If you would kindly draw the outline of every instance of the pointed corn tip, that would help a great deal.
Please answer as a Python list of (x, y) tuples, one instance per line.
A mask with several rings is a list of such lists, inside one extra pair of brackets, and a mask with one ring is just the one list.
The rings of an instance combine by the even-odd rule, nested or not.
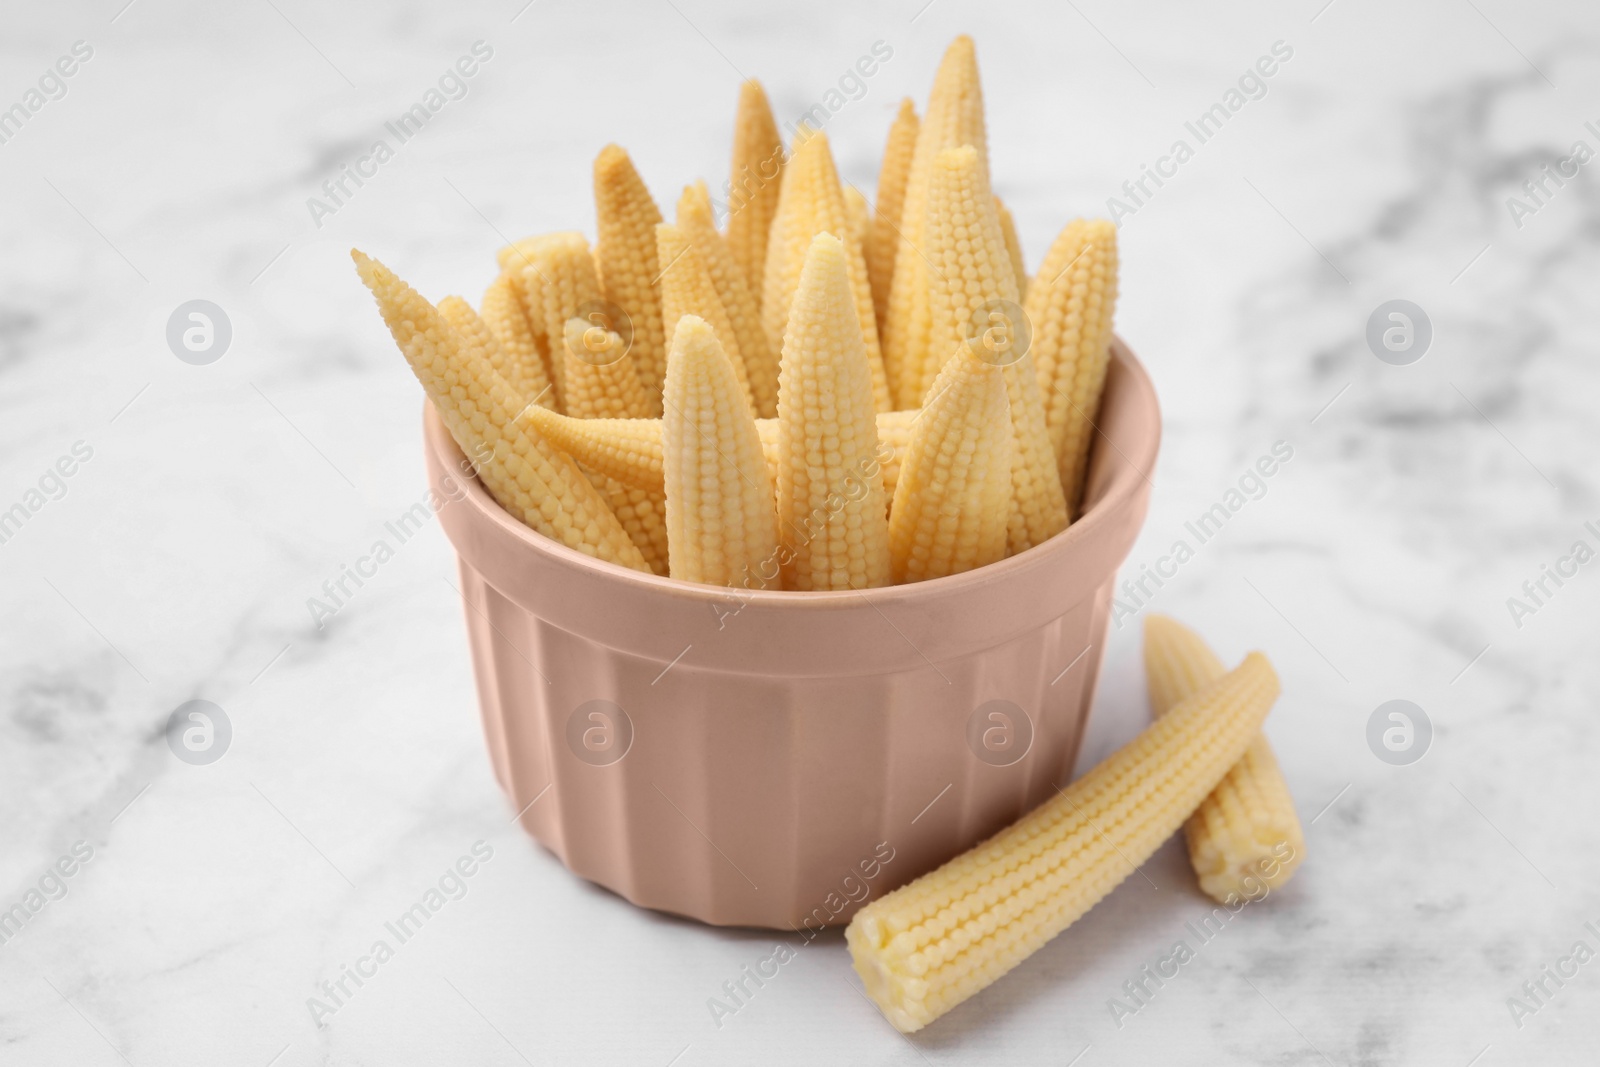
[(614, 143), (608, 143), (597, 155), (594, 164), (594, 169), (597, 176), (618, 171), (625, 168), (632, 169), (632, 162), (626, 150)]
[(801, 124), (797, 129), (791, 145), (788, 167), (799, 169), (827, 167), (836, 170), (829, 139), (825, 132)]
[(970, 57), (975, 56), (975, 41), (969, 34), (961, 34), (952, 39), (944, 55), (946, 59), (959, 56)]
[(816, 234), (811, 241), (810, 248), (815, 249), (821, 247), (837, 250), (841, 255), (843, 251), (842, 241), (838, 236), (829, 232), (824, 231)]
[(904, 120), (912, 119), (916, 117), (916, 113), (914, 101), (910, 96), (902, 97), (897, 114), (897, 119)]
[(853, 313), (854, 307), (850, 294), (846, 253), (843, 241), (834, 234), (824, 231), (815, 235), (808, 246), (802, 265), (797, 287), (797, 305), (805, 292), (836, 286)]
[(689, 374), (698, 377), (719, 362), (726, 365), (730, 379), (733, 373), (730, 360), (711, 326), (701, 317), (686, 313), (680, 318), (669, 347), (667, 375), (669, 381), (678, 375)]
[(935, 77), (934, 88), (936, 93), (943, 87), (947, 92), (964, 85), (972, 88), (978, 83), (978, 73), (975, 44), (970, 36), (962, 35), (955, 38), (948, 47), (942, 58)]
[(683, 314), (679, 320), (672, 341), (672, 350), (687, 349), (701, 350), (706, 340), (716, 344), (715, 335), (708, 323), (702, 318), (693, 314)]
[(1144, 641), (1147, 658), (1154, 651), (1201, 640), (1199, 634), (1191, 628), (1169, 616), (1153, 614), (1146, 616), (1144, 623)]
[(1240, 669), (1250, 665), (1254, 670), (1262, 672), (1274, 694), (1281, 692), (1281, 681), (1270, 659), (1262, 651), (1254, 650), (1246, 654), (1241, 664)]
[(808, 272), (813, 262), (823, 265), (831, 266), (836, 261), (842, 269), (845, 255), (843, 243), (838, 236), (825, 231), (817, 234), (813, 237), (807, 250), (803, 273)]
[(767, 102), (767, 95), (762, 85), (758, 79), (750, 78), (741, 83), (740, 90), (740, 104), (763, 105)]
[(376, 293), (379, 287), (392, 284), (403, 284), (398, 277), (380, 261), (352, 248), (352, 258), (360, 278), (369, 289)]
[(352, 247), (350, 254), (359, 275), (365, 280), (369, 278), (374, 270), (383, 267), (381, 263), (358, 249)]

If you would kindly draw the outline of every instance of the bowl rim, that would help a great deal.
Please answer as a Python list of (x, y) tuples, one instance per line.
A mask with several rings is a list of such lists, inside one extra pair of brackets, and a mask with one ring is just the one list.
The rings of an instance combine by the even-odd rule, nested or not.
[[(1126, 507), (1138, 490), (1139, 480), (1150, 481), (1162, 436), (1159, 402), (1150, 373), (1120, 336), (1113, 334), (1109, 355), (1130, 377), (1121, 387), (1133, 389), (1133, 403), (1153, 408), (1153, 432), (1140, 439), (1134, 455), (1115, 449), (1124, 462), (1111, 474), (1107, 490), (1082, 517), (1042, 544), (982, 567), (943, 577), (860, 590), (796, 591), (716, 586), (639, 571), (586, 554), (535, 531), (503, 510), (473, 471), (455, 473), (463, 495), (454, 503), (470, 502), (474, 510), (531, 551), (604, 580), (622, 583), (653, 594), (691, 601), (726, 603), (730, 596), (745, 604), (820, 609), (867, 603), (874, 606), (912, 603), (932, 597), (958, 595), (961, 591), (1005, 579), (1032, 566), (1045, 555), (1069, 550)], [(424, 445), (446, 471), (462, 472), (466, 457), (429, 401), (424, 397)]]

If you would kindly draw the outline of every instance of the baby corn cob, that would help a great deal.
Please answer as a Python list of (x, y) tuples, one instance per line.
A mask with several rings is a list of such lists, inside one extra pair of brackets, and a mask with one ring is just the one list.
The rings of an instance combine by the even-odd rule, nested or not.
[(553, 379), (563, 410), (570, 410), (566, 377), (568, 361), (565, 353), (564, 338), (566, 322), (586, 309), (599, 307), (601, 293), (587, 239), (578, 231), (545, 235), (528, 253), (529, 259), (521, 274), (525, 293), (539, 295), (539, 312), (550, 347)]
[(1030, 288), (1025, 308), (1033, 329), (1033, 351), (1045, 405), (1046, 421), (1056, 454), (1062, 487), (1071, 512), (1077, 514), (1098, 407), (1107, 369), (1117, 287), (1116, 227), (1106, 219), (1078, 219), (1068, 224), (1054, 242)]
[(633, 487), (658, 491), (664, 491), (662, 419), (600, 418), (580, 419), (537, 408), (529, 408), (521, 417), (557, 447), (571, 456), (586, 469), (606, 475)]
[(900, 383), (896, 406), (907, 409), (920, 405), (927, 381), (918, 370), (909, 374), (905, 368), (920, 368), (926, 358), (929, 326), (929, 297), (927, 267), (919, 251), (923, 241), (929, 186), (934, 164), (942, 150), (968, 144), (975, 146), (987, 174), (987, 145), (982, 96), (973, 43), (965, 34), (955, 39), (945, 52), (931, 92), (927, 111), (920, 125), (907, 176), (901, 215), (902, 238), (895, 259), (887, 313), (883, 325), (885, 365), (895, 368), (890, 374)]
[(1023, 253), (1013, 216), (1002, 200), (996, 195), (995, 205), (1009, 260), (1010, 259), (1019, 294), (1019, 300), (1025, 298), (1028, 285)]
[(563, 333), (564, 376), (567, 414), (577, 418), (645, 418), (651, 415), (652, 407), (638, 376), (634, 363), (619, 335), (585, 319), (572, 318), (566, 321)]
[(846, 931), (846, 941), (868, 994), (898, 1031), (914, 1032), (990, 985), (1089, 910), (1166, 840), (1247, 749), (1279, 692), (1278, 679), (1264, 655), (1252, 652), (1237, 669), (1189, 698), (1079, 780), (987, 842), (858, 911)]
[(770, 343), (781, 351), (786, 324), (802, 267), (813, 237), (827, 231), (845, 242), (846, 262), (863, 344), (873, 378), (874, 395), (880, 411), (890, 409), (864, 257), (858, 244), (850, 240), (851, 222), (826, 135), (804, 129), (784, 172), (777, 211), (769, 239), (761, 312)]
[[(569, 415), (581, 420), (636, 420), (648, 417), (651, 405), (620, 335), (583, 319), (569, 319), (564, 327), (563, 348), (566, 405)], [(655, 574), (667, 574), (667, 550), (664, 489), (658, 484), (648, 488), (625, 483), (580, 461), (581, 469), (606, 501)]]
[(895, 492), (901, 465), (908, 451), (913, 429), (921, 413), (920, 409), (908, 409), (898, 411), (878, 413), (876, 421), (880, 446), (879, 454), (886, 494), (891, 502)]
[(936, 160), (930, 186), (925, 250), (931, 267), (929, 360), (923, 364), (924, 371), (934, 366), (933, 355), (973, 347), (978, 356), (1001, 364), (1016, 449), (1008, 524), (1008, 551), (1013, 555), (1041, 543), (1065, 529), (1068, 518), (1031, 352), (1009, 346), (1026, 324), (1013, 321), (1020, 312), (1012, 269), (984, 170), (976, 149), (969, 145), (945, 151)]
[(979, 359), (964, 345), (945, 365), (929, 394), (929, 401), (913, 427), (911, 439), (901, 464), (890, 513), (891, 568), (895, 583), (913, 582), (962, 572), (1000, 560), (1005, 554), (1015, 447), (1002, 369)]
[[(956, 348), (976, 336), (972, 319), (982, 305), (1017, 301), (1015, 281), (981, 158), (973, 145), (948, 148), (936, 157), (930, 171), (921, 242), (928, 276), (928, 329), (926, 349), (921, 364), (902, 366), (906, 385), (922, 395)], [(995, 352), (990, 360), (1002, 364), (1008, 360), (1007, 352)], [(996, 339), (1008, 340), (1010, 331), (1002, 330)]]
[[(440, 300), (437, 306), (438, 312), (461, 337), (484, 355), (493, 370), (501, 377), (524, 404), (532, 402), (532, 398), (525, 396), (521, 390), (511, 384), (517, 369), (507, 357), (493, 333), (478, 314), (464, 298), (451, 295)], [(551, 398), (547, 396), (541, 399), (547, 401)]]
[(813, 238), (789, 317), (782, 357), (778, 411), (779, 441), (777, 503), (780, 533), (789, 551), (783, 567), (784, 588), (796, 590), (862, 589), (885, 585), (889, 580), (888, 526), (879, 465), (872, 382), (848, 275), (844, 242), (825, 232)]
[(497, 373), (502, 373), (497, 365), (502, 356), (497, 341), (477, 313), (465, 299), (456, 295), (450, 295), (441, 299), (436, 306), (438, 313), (466, 340), (484, 351)]
[(601, 559), (642, 570), (648, 565), (613, 513), (571, 459), (516, 417), (523, 404), (490, 365), (486, 352), (453, 330), (436, 309), (383, 265), (353, 249), (352, 256), (363, 281), (373, 293), (392, 335), (457, 443), (477, 461), (477, 473), (494, 498), (512, 515), (546, 536)]
[(616, 516), (620, 524), (639, 550), (650, 570), (658, 575), (667, 576), (669, 572), (669, 550), (665, 516), (665, 493), (633, 487), (594, 471), (584, 471), (586, 475)]
[(711, 326), (695, 315), (685, 315), (679, 320), (670, 348), (665, 386), (662, 437), (670, 575), (681, 580), (756, 588), (775, 586), (779, 575), (778, 536), (773, 487), (750, 408)]
[(754, 405), (744, 359), (729, 317), (718, 296), (708, 270), (698, 249), (677, 225), (661, 224), (656, 227), (658, 261), (662, 264), (659, 283), (664, 328), (668, 338), (674, 336), (678, 321), (686, 314), (697, 315), (710, 325), (730, 363), (746, 397)]
[(1144, 650), (1148, 692), (1152, 712), (1157, 717), (1164, 715), (1184, 699), (1226, 673), (1226, 667), (1197, 632), (1166, 616), (1150, 615), (1145, 618)]
[(535, 331), (526, 314), (522, 300), (517, 291), (520, 287), (520, 274), (507, 271), (498, 276), (485, 292), (481, 302), (481, 320), (497, 342), (497, 349), (491, 356), (494, 368), (514, 391), (528, 402), (556, 409), (560, 400), (553, 388), (543, 345)]
[[(620, 335), (577, 318), (567, 321), (564, 340), (568, 412), (579, 419), (640, 420), (652, 409)], [(668, 574), (668, 549), (665, 520), (665, 495), (663, 486), (645, 488), (629, 484), (585, 466), (584, 473), (606, 501), (655, 574)]]
[(533, 235), (510, 243), (497, 250), (496, 255), (497, 263), (502, 273), (519, 274), (530, 260), (530, 251), (543, 240), (545, 235)]
[[(619, 335), (579, 319), (569, 319), (564, 338), (565, 377), (568, 408), (578, 419), (641, 419), (651, 409), (635, 369)], [(664, 490), (658, 486), (652, 489), (629, 485), (580, 463), (580, 468), (600, 493), (653, 572), (667, 575), (667, 549)]]
[[(1258, 733), (1245, 752), (1187, 821), (1185, 828), (1189, 855), (1203, 892), (1218, 901), (1230, 905), (1241, 898), (1255, 899), (1287, 882), (1305, 855), (1304, 834), (1286, 783), (1264, 734)], [(1145, 658), (1152, 711), (1160, 717), (1223, 675), (1226, 669), (1196, 632), (1169, 618), (1151, 614), (1145, 621)]]
[[(864, 260), (866, 235), (869, 224), (869, 215), (870, 209), (864, 195), (853, 186), (843, 186), (843, 195), (848, 223), (848, 240), (861, 250)], [(868, 279), (870, 294), (870, 273)]]
[[(659, 491), (663, 485), (661, 419), (579, 419), (542, 409), (529, 411), (523, 416), (543, 435), (589, 470), (601, 471), (629, 485)], [(893, 496), (902, 458), (906, 454), (919, 410), (877, 413), (876, 422), (880, 444), (880, 462), (886, 499)], [(756, 419), (757, 430), (772, 478), (776, 481), (779, 458), (779, 434), (778, 419)]]
[(666, 349), (658, 286), (659, 274), (654, 227), (662, 221), (661, 213), (625, 151), (614, 144), (604, 147), (594, 163), (594, 188), (598, 225), (597, 259), (603, 294), (631, 319), (633, 336), (631, 353), (646, 391), (653, 398), (659, 396), (664, 376)]
[(736, 118), (728, 196), (727, 245), (734, 261), (738, 264), (759, 311), (770, 229), (776, 212), (786, 154), (767, 97), (761, 84), (753, 79), (742, 83)]
[(702, 181), (686, 187), (677, 205), (676, 222), (685, 237), (699, 252), (728, 319), (740, 353), (757, 416), (761, 418), (775, 417), (778, 390), (779, 354), (769, 343), (761, 319), (758, 301), (746, 280), (746, 276), (715, 227), (708, 191)]
[[(891, 126), (880, 167), (876, 195), (876, 209), (869, 222), (865, 253), (877, 324), (881, 333), (886, 316), (896, 254), (900, 241), (901, 216), (909, 167), (917, 136), (919, 122), (912, 100), (908, 97), (902, 100), (897, 116)], [(897, 383), (891, 379), (888, 384), (892, 395), (897, 391)]]
[(551, 373), (549, 368), (551, 345), (542, 317), (542, 298), (536, 286), (531, 289), (524, 285), (523, 274), (527, 266), (532, 262), (531, 253), (547, 236), (542, 234), (523, 238), (499, 249), (496, 254), (497, 262), (511, 292), (518, 300), (536, 342), (537, 348), (545, 362), (547, 379)]

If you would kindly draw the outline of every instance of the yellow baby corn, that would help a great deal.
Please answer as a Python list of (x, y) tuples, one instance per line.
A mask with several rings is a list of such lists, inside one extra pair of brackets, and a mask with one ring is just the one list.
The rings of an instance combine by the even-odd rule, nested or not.
[(1054, 242), (1031, 285), (1025, 307), (1033, 330), (1033, 351), (1045, 405), (1046, 419), (1057, 458), (1061, 484), (1070, 509), (1076, 516), (1109, 356), (1117, 283), (1116, 227), (1106, 219), (1078, 219), (1068, 224)]
[(677, 205), (676, 222), (686, 239), (694, 245), (704, 263), (728, 319), (741, 356), (756, 413), (759, 418), (775, 417), (778, 385), (779, 353), (769, 343), (761, 320), (758, 300), (746, 280), (746, 276), (715, 227), (708, 191), (702, 181), (686, 187)]
[(540, 234), (524, 238), (498, 249), (496, 256), (501, 275), (520, 304), (541, 355), (544, 359), (547, 379), (550, 375), (551, 346), (542, 317), (542, 298), (538, 290), (539, 279), (535, 279), (531, 287), (524, 284), (523, 273), (532, 261), (532, 251), (548, 236)]
[(572, 460), (516, 416), (522, 403), (491, 367), (486, 353), (452, 329), (436, 309), (383, 265), (353, 249), (352, 256), (363, 281), (373, 293), (392, 335), (457, 443), (476, 461), (478, 476), (503, 508), (539, 533), (598, 558), (644, 571), (646, 562), (613, 513)]
[(1079, 780), (988, 841), (857, 912), (847, 929), (846, 942), (868, 995), (900, 1032), (916, 1031), (990, 985), (1079, 918), (1123, 880), (1176, 830), (1250, 745), (1279, 691), (1277, 676), (1263, 654), (1251, 653), (1238, 668), (1188, 699)]
[(632, 356), (648, 395), (658, 398), (664, 376), (666, 352), (658, 285), (660, 266), (657, 260), (655, 226), (663, 220), (659, 210), (625, 151), (612, 143), (602, 150), (594, 163), (594, 188), (598, 226), (597, 258), (601, 285), (606, 299), (619, 306), (632, 322)]
[[(542, 409), (522, 416), (547, 438), (589, 470), (602, 471), (630, 485), (657, 491), (663, 487), (661, 429), (661, 419), (578, 419)], [(886, 499), (892, 498), (902, 458), (906, 453), (919, 411), (911, 410), (876, 414), (882, 459), (881, 465)], [(777, 475), (779, 450), (778, 419), (756, 419), (761, 446), (775, 484)]]
[(902, 239), (895, 257), (888, 307), (883, 326), (885, 364), (899, 384), (896, 400), (898, 408), (918, 407), (927, 383), (919, 371), (907, 375), (905, 368), (922, 366), (929, 341), (929, 294), (926, 262), (921, 253), (930, 181), (935, 161), (943, 150), (967, 144), (975, 146), (987, 175), (987, 144), (982, 97), (973, 42), (965, 35), (956, 38), (945, 52), (934, 83), (926, 113), (920, 125), (907, 176), (901, 212)]
[[(567, 411), (575, 419), (638, 420), (648, 417), (651, 406), (620, 336), (584, 319), (572, 318), (566, 322), (563, 341)], [(655, 573), (667, 574), (667, 547), (664, 491), (661, 486), (643, 488), (625, 483), (579, 463)]]
[(554, 385), (563, 410), (570, 410), (566, 378), (567, 360), (564, 350), (564, 334), (567, 321), (583, 312), (600, 307), (601, 293), (587, 239), (580, 233), (571, 231), (544, 236), (528, 253), (529, 261), (521, 273), (525, 292), (540, 297), (540, 315), (549, 341)]
[(847, 270), (845, 244), (832, 234), (817, 234), (804, 264), (789, 318), (783, 349), (778, 410), (779, 444), (777, 486), (778, 530), (787, 550), (782, 568), (784, 588), (795, 590), (863, 589), (884, 585), (889, 581), (888, 525), (879, 464), (872, 383)]
[(623, 528), (639, 550), (651, 571), (662, 576), (668, 576), (668, 542), (665, 518), (665, 494), (659, 490), (655, 492), (628, 485), (595, 472), (584, 471), (610, 507)]
[[(569, 318), (563, 327), (562, 354), (567, 412), (580, 419), (638, 419), (650, 415), (651, 406), (621, 337), (581, 318)], [(624, 483), (590, 468), (583, 471), (655, 574), (667, 574), (666, 496), (658, 485), (653, 491)], [(587, 278), (595, 267), (583, 265), (589, 258), (589, 248), (580, 235), (571, 235), (579, 240), (566, 240), (566, 253), (536, 253), (550, 273), (550, 294), (584, 287), (584, 283), (571, 281), (571, 277)], [(582, 302), (569, 293), (565, 302)]]
[[(576, 318), (567, 320), (564, 332), (565, 379), (568, 414), (579, 419), (641, 420), (647, 418), (652, 408), (621, 336), (595, 323)], [(667, 575), (668, 554), (664, 489), (660, 484), (646, 488), (626, 483), (590, 467), (585, 472), (611, 508), (654, 572)]]
[(767, 96), (759, 82), (752, 79), (742, 83), (736, 118), (729, 186), (726, 243), (759, 307), (771, 224), (776, 213), (783, 168), (786, 156)]
[[(1240, 899), (1256, 899), (1287, 882), (1305, 855), (1304, 835), (1289, 790), (1265, 735), (1258, 733), (1244, 754), (1188, 820), (1185, 827), (1189, 855), (1202, 891), (1217, 901), (1231, 905)], [(1223, 675), (1226, 669), (1197, 633), (1172, 619), (1153, 614), (1145, 620), (1145, 659), (1152, 712), (1160, 717)]]
[[(903, 365), (904, 385), (922, 396), (956, 347), (976, 336), (973, 319), (984, 306), (1017, 302), (1015, 281), (981, 158), (973, 145), (948, 148), (937, 156), (930, 170), (921, 248), (928, 274), (928, 320), (927, 343), (921, 363)], [(1003, 341), (1010, 333), (1004, 330), (992, 336)], [(995, 352), (995, 362), (1004, 362), (1005, 352)]]
[(511, 242), (496, 251), (496, 261), (502, 273), (519, 274), (530, 260), (530, 252), (546, 235), (534, 235)]
[(656, 227), (657, 253), (661, 268), (659, 284), (664, 328), (668, 337), (674, 336), (677, 324), (683, 315), (691, 314), (705, 320), (711, 327), (730, 362), (746, 398), (754, 405), (744, 361), (737, 337), (699, 250), (677, 225), (661, 224)]
[(497, 341), (477, 313), (465, 299), (456, 295), (450, 295), (441, 299), (435, 307), (438, 312), (454, 330), (466, 340), (486, 353), (492, 367), (505, 378), (497, 364), (503, 359)]
[(610, 476), (628, 485), (649, 490), (663, 491), (662, 419), (596, 418), (580, 419), (537, 408), (529, 408), (522, 417), (553, 444), (571, 456), (586, 469)]
[[(514, 373), (518, 369), (507, 357), (493, 333), (465, 299), (458, 296), (447, 296), (437, 303), (437, 311), (461, 337), (482, 354), (496, 373), (512, 388), (512, 392), (525, 404), (532, 402), (532, 398), (524, 395), (522, 391), (511, 384)], [(542, 400), (549, 403), (551, 397), (547, 395)]]
[(1023, 253), (1013, 216), (1002, 200), (996, 195), (995, 205), (1008, 256), (1010, 260), (1020, 299), (1025, 299), (1028, 284)]
[[(909, 167), (917, 136), (919, 122), (912, 100), (908, 97), (902, 100), (897, 116), (891, 126), (880, 167), (876, 195), (876, 208), (869, 222), (865, 253), (877, 324), (881, 335), (887, 309), (896, 253), (900, 242), (901, 216)], [(889, 385), (892, 395), (898, 384), (891, 379)]]
[(709, 324), (695, 315), (683, 315), (671, 341), (664, 395), (664, 412), (661, 430), (670, 576), (689, 581), (754, 588), (773, 587), (779, 575), (778, 536), (773, 487), (750, 408), (729, 361)]
[(946, 364), (929, 392), (929, 400), (915, 424), (900, 469), (890, 513), (891, 568), (895, 583), (913, 582), (958, 573), (1000, 560), (1005, 554), (1015, 447), (1002, 369), (979, 359), (964, 345)]
[[(866, 234), (869, 224), (869, 207), (865, 197), (855, 186), (845, 185), (842, 190), (848, 223), (848, 238), (862, 253), (864, 259)], [(868, 278), (870, 294), (870, 273)]]
[(1067, 527), (1067, 510), (1048, 433), (1032, 354), (1020, 345), (1020, 311), (1012, 269), (982, 163), (975, 148), (969, 145), (945, 151), (936, 159), (930, 185), (924, 251), (931, 266), (929, 349), (923, 372), (934, 366), (934, 353), (948, 354), (969, 347), (981, 358), (1001, 364), (1016, 449), (1008, 527), (1008, 551), (1014, 555), (1045, 541)]
[(640, 381), (632, 359), (619, 335), (585, 319), (571, 318), (565, 324), (563, 345), (566, 412), (577, 419), (610, 418), (629, 419), (650, 417), (653, 409)]
[(496, 340), (498, 351), (491, 356), (494, 368), (514, 391), (528, 402), (556, 409), (560, 400), (553, 389), (544, 349), (525, 312), (523, 303), (517, 293), (520, 275), (507, 271), (498, 276), (485, 292), (481, 304), (481, 321)]
[(1226, 667), (1197, 632), (1169, 617), (1153, 614), (1146, 617), (1144, 631), (1144, 653), (1149, 701), (1154, 716), (1164, 715), (1184, 699), (1226, 673)]
[(907, 409), (898, 411), (877, 413), (876, 422), (880, 444), (880, 461), (886, 493), (891, 501), (897, 484), (900, 467), (907, 452), (913, 429), (921, 413), (920, 409)]
[(802, 267), (812, 239), (819, 233), (830, 233), (844, 241), (851, 287), (879, 411), (890, 409), (864, 257), (858, 244), (850, 241), (852, 226), (826, 135), (803, 129), (784, 172), (777, 210), (769, 240), (761, 313), (770, 343), (781, 351), (785, 327)]

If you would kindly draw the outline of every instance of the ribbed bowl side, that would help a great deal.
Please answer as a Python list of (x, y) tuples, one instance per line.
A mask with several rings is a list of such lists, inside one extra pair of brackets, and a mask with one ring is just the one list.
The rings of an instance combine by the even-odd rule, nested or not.
[[(772, 680), (632, 657), (542, 623), (462, 565), (462, 589), (486, 736), (495, 773), (525, 828), (575, 872), (641, 905), (724, 925), (814, 928), (846, 922), (862, 904), (938, 865), (1053, 796), (1071, 772), (1102, 657), (1110, 583), (1047, 626), (1006, 643), (916, 671), (842, 679)], [(975, 759), (967, 739), (972, 710), (991, 700), (1011, 701), (1031, 720), (1032, 740), (1025, 756), (1006, 767)], [(563, 708), (576, 709), (599, 698), (624, 710), (632, 731), (626, 752), (614, 763), (589, 763), (573, 752)]]
[[(702, 588), (621, 573), (548, 543), (510, 521), (482, 492), (439, 513), (459, 555), (462, 597), (487, 745), (494, 772), (523, 826), (573, 871), (640, 905), (719, 924), (803, 929), (845, 923), (862, 904), (934, 867), (1052, 797), (1071, 774), (1102, 660), (1115, 572), (1143, 520), (1160, 421), (1147, 380), (1121, 346), (1099, 427), (1118, 447), (1095, 452), (1087, 500), (1103, 513), (1045, 546), (965, 578), (842, 597), (759, 594), (736, 612)], [(460, 456), (430, 411), (428, 463), (434, 487)]]

